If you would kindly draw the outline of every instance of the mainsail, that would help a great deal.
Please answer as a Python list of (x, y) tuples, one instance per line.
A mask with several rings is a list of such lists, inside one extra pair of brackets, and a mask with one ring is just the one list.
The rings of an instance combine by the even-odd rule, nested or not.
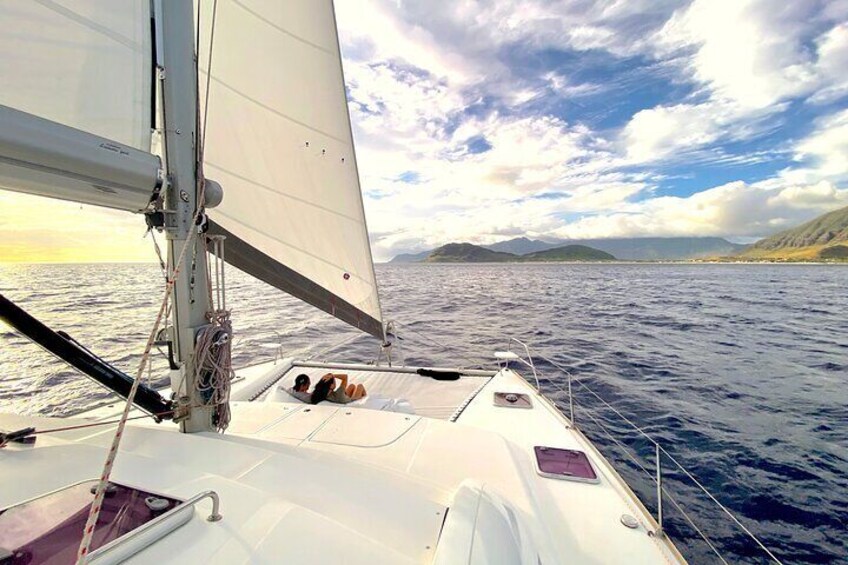
[[(224, 203), (209, 211), (212, 233), (226, 235), (226, 260), (242, 270), (317, 307), (373, 335), (382, 337), (382, 319), (359, 183), (332, 2), (328, 0), (271, 1), (253, 0), (218, 0), (213, 33), (213, 0), (202, 0), (200, 12), (200, 99), (202, 106), (208, 95), (204, 148), (204, 173), (224, 186)], [(212, 44), (211, 78), (206, 73)]]
[(159, 182), (160, 160), (149, 151), (153, 122), (153, 41), (149, 0), (83, 0), (4, 0), (0, 7), (0, 187), (131, 211), (143, 210)]

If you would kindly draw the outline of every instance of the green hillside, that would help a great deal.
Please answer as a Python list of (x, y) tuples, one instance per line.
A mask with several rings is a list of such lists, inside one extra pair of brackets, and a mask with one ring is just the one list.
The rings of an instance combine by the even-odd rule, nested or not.
[(603, 251), (582, 245), (568, 245), (564, 246), (542, 251), (527, 254), (520, 257), (522, 261), (540, 262), (547, 261), (605, 261), (616, 260), (616, 257)]
[(431, 253), (424, 261), (446, 263), (515, 262), (590, 261), (602, 261), (615, 260), (614, 256), (599, 250), (580, 245), (568, 245), (552, 249), (521, 255), (493, 251), (486, 248), (468, 243), (451, 243), (438, 248)]
[(774, 250), (786, 248), (796, 248), (816, 246), (848, 241), (848, 206), (818, 217), (798, 227), (784, 231), (759, 241), (753, 245), (751, 249)]
[(492, 251), (469, 243), (451, 243), (438, 248), (431, 252), (428, 257), (423, 261), (428, 262), (501, 262), (516, 261), (520, 258), (513, 254)]
[[(579, 245), (609, 253), (619, 260), (651, 261), (696, 259), (723, 256), (731, 256), (743, 250), (748, 246), (732, 243), (722, 238), (712, 237), (648, 237), (562, 240), (548, 237), (544, 240), (520, 237), (483, 246), (492, 251), (512, 254), (520, 256), (570, 245)], [(433, 251), (429, 250), (416, 253), (400, 253), (392, 259), (391, 263), (423, 262)]]
[(848, 206), (818, 217), (800, 226), (779, 233), (758, 241), (737, 256), (744, 259), (780, 260), (791, 261), (823, 260), (845, 260), (848, 249), (844, 244), (848, 244)]

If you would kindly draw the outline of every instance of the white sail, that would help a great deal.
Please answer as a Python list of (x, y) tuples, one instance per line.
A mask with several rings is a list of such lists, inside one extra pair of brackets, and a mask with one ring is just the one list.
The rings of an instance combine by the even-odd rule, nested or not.
[(160, 160), (150, 153), (153, 99), (153, 47), (150, 0), (5, 0), (0, 3), (0, 187), (20, 191), (133, 211), (144, 209), (159, 181)]
[[(204, 152), (204, 173), (224, 186), (224, 203), (210, 211), (214, 231), (228, 236), (226, 259), (240, 268), (374, 335), (382, 335), (381, 315), (355, 159), (332, 2), (328, 0), (218, 0), (215, 23)], [(213, 1), (203, 0), (200, 12), (200, 77), (201, 105), (205, 100)]]
[(4, 0), (0, 5), (0, 85), (0, 104), (145, 151), (150, 151), (152, 58), (150, 11), (150, 0)]

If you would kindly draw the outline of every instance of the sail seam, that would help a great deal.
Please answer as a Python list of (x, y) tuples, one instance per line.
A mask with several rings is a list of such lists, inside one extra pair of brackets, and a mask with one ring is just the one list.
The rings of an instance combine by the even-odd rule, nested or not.
[(291, 199), (346, 219), (360, 225), (365, 224), (357, 218), (345, 214), (288, 193), (277, 190), (272, 187), (243, 176), (229, 169), (223, 167), (212, 162), (205, 161), (204, 165), (214, 168), (222, 172), (230, 175), (280, 196)]
[(36, 0), (37, 3), (50, 10), (93, 31), (97, 32), (135, 51), (139, 51), (143, 47), (131, 39), (122, 35), (83, 16), (66, 7), (57, 4), (51, 0)]
[(343, 267), (298, 247), (278, 239), (271, 235), (265, 232), (247, 224), (217, 209), (214, 214), (216, 216), (222, 216), (252, 231), (260, 234), (274, 241), (319, 261), (327, 265), (338, 269), (344, 273), (348, 273), (353, 277), (371, 286), (372, 282), (355, 273), (351, 273)]
[[(246, 94), (213, 75), (211, 77), (212, 81), (224, 87), (234, 93), (264, 109), (276, 115), (316, 133), (323, 135), (347, 146), (351, 145), (351, 141), (346, 139), (341, 138), (327, 132), (319, 129), (281, 112), (278, 110)], [(200, 68), (200, 72), (208, 75), (207, 70)]]
[(281, 27), (270, 20), (262, 16), (246, 6), (238, 0), (232, 0), (233, 3), (252, 15), (259, 20), (265, 23), (269, 26), (286, 35), (294, 39), (319, 50), (333, 56), (333, 54), (331, 50), (314, 43), (287, 30)]

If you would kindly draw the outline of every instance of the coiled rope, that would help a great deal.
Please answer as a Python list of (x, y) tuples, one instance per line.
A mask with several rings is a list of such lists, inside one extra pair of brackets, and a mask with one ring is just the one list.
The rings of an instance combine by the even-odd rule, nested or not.
[(213, 422), (220, 433), (227, 429), (230, 420), (230, 409), (229, 405), (230, 387), (235, 374), (232, 368), (231, 355), (232, 331), (229, 311), (217, 310), (210, 314), (210, 324), (198, 334), (196, 346), (195, 387), (204, 405), (215, 407)]

